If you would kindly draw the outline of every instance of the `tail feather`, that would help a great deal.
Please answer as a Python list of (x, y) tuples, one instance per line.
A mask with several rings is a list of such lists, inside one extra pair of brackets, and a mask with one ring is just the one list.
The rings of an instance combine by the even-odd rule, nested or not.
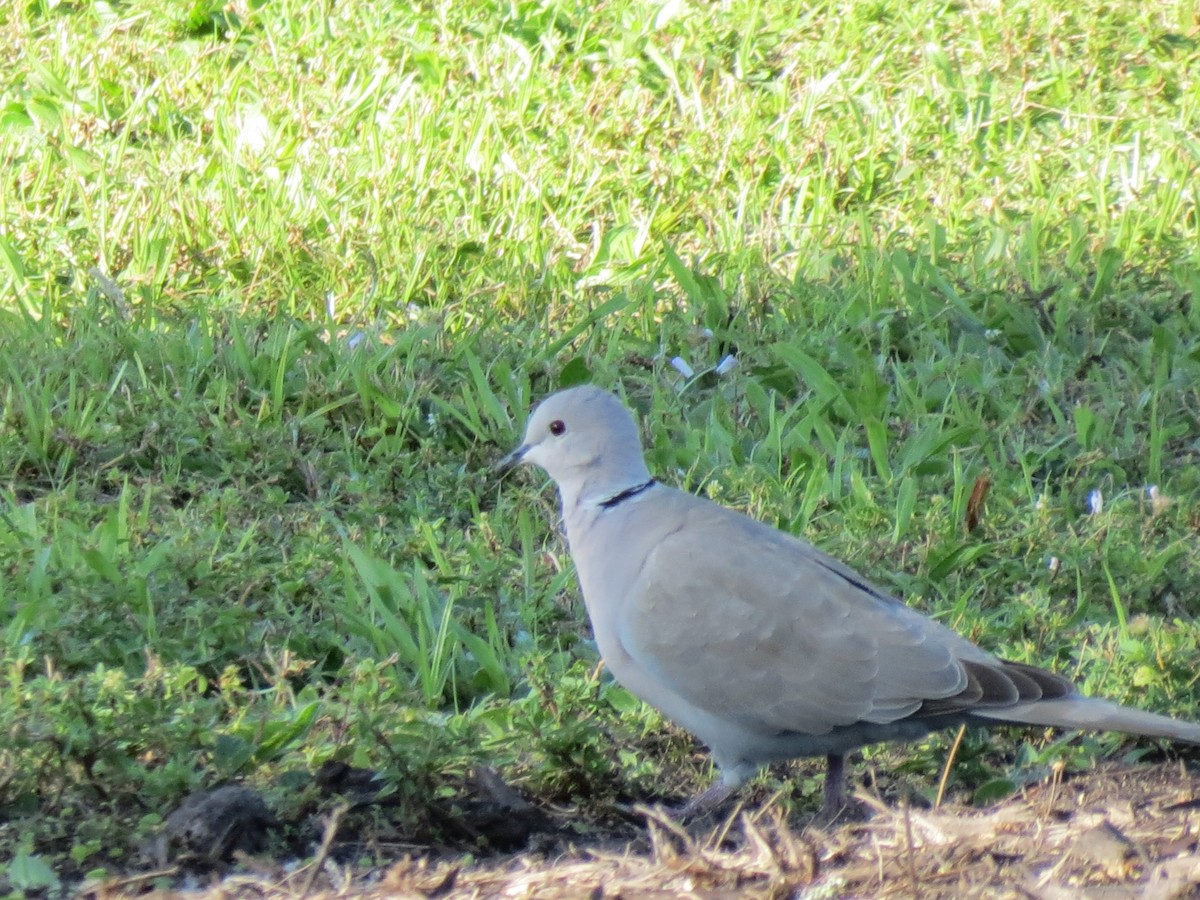
[(1041, 725), (1068, 729), (1105, 730), (1151, 737), (1155, 737), (1196, 744), (1200, 744), (1200, 724), (1179, 720), (1114, 703), (1106, 700), (1076, 695), (1055, 699), (1032, 701), (997, 709), (977, 709), (973, 711), (976, 718), (1024, 724)]

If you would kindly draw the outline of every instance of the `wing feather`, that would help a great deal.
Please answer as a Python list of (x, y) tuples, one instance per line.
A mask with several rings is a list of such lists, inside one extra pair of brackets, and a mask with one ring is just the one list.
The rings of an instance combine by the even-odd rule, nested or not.
[[(859, 722), (890, 722), (915, 713), (924, 703), (960, 695), (972, 681), (956, 652), (965, 643), (985, 665), (994, 658), (870, 585), (865, 579), (805, 543), (731, 511), (679, 493), (683, 526), (665, 537), (648, 554), (617, 618), (618, 636), (626, 652), (652, 677), (696, 707), (755, 732), (791, 731), (818, 734)], [(1020, 692), (978, 673), (980, 698), (990, 693), (1016, 700)]]

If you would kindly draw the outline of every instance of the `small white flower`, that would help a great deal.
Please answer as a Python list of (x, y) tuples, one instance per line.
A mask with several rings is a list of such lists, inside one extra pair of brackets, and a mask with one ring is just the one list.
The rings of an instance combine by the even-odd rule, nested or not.
[(691, 366), (686, 361), (677, 355), (670, 360), (670, 365), (683, 375), (686, 379), (693, 377), (695, 373)]
[(714, 372), (719, 376), (723, 376), (737, 367), (739, 363), (738, 359), (731, 354), (724, 357), (716, 367)]
[(1089, 513), (1092, 515), (1098, 515), (1103, 511), (1104, 501), (1101, 490), (1097, 488), (1092, 490), (1088, 496), (1088, 501)]
[(238, 150), (251, 156), (258, 156), (264, 152), (272, 138), (272, 128), (267, 118), (260, 110), (251, 108), (242, 110), (235, 120), (236, 135), (235, 139)]

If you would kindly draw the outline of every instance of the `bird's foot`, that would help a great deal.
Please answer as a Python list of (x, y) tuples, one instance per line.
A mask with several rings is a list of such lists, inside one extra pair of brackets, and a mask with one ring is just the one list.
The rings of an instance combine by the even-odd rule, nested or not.
[(859, 803), (850, 799), (846, 794), (844, 773), (845, 763), (844, 755), (831, 753), (827, 758), (827, 768), (824, 786), (822, 807), (810, 823), (819, 828), (825, 828), (862, 818), (864, 811)]
[(710, 812), (726, 800), (735, 791), (735, 786), (718, 781), (683, 805), (670, 810), (672, 815), (681, 820), (689, 819)]
[(657, 804), (653, 806), (647, 806), (640, 804), (629, 805), (619, 804), (617, 808), (621, 814), (632, 821), (644, 822), (651, 818), (661, 821), (669, 820), (676, 823), (680, 823), (702, 817), (718, 808), (734, 791), (735, 787), (719, 781), (685, 803), (680, 805)]

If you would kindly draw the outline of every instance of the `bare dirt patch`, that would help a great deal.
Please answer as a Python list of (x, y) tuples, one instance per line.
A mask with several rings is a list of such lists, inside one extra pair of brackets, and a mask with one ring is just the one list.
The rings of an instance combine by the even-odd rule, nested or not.
[[(932, 810), (891, 807), (864, 796), (868, 819), (825, 829), (784, 822), (771, 806), (755, 811), (740, 810), (719, 827), (693, 833), (654, 815), (632, 841), (590, 845), (555, 841), (552, 848), (485, 860), (412, 853), (385, 867), (357, 868), (326, 861), (292, 868), (267, 859), (242, 857), (242, 871), (205, 886), (192, 885), (193, 896), (212, 898), (448, 897), (645, 898), (686, 896), (709, 898), (855, 897), (1148, 898), (1159, 900), (1200, 896), (1200, 776), (1176, 764), (1132, 768), (1113, 766), (1029, 787), (987, 810), (948, 805)], [(98, 898), (153, 894), (149, 877), (86, 886), (81, 895)]]

